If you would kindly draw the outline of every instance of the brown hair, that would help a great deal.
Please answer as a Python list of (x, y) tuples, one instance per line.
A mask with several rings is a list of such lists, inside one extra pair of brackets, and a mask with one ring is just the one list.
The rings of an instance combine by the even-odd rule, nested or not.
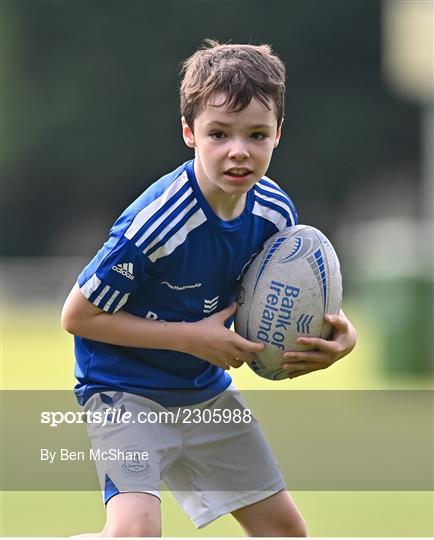
[(234, 112), (239, 112), (249, 105), (251, 99), (256, 98), (271, 111), (271, 100), (275, 102), (277, 120), (279, 126), (284, 116), (285, 68), (283, 63), (273, 52), (269, 45), (220, 44), (216, 40), (204, 40), (204, 45), (190, 57), (184, 61), (181, 73), (180, 102), (181, 114), (192, 129), (197, 114), (203, 110), (211, 97), (216, 93), (221, 92), (226, 94), (226, 100), (220, 105), (226, 105)]

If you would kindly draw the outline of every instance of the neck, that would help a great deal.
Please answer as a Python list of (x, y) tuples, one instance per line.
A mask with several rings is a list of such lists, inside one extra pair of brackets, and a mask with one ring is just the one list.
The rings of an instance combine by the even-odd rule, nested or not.
[(195, 163), (195, 174), (197, 182), (202, 193), (211, 208), (218, 217), (223, 220), (228, 221), (235, 219), (241, 215), (244, 210), (246, 203), (246, 193), (236, 194), (229, 194), (225, 192), (220, 188), (212, 185), (202, 178), (201, 171), (197, 169), (197, 160)]
[(241, 215), (244, 210), (246, 203), (246, 194), (236, 195), (228, 195), (224, 193), (224, 197), (217, 193), (213, 196), (208, 196), (204, 193), (205, 198), (212, 209), (217, 216), (222, 219), (228, 221), (235, 219)]

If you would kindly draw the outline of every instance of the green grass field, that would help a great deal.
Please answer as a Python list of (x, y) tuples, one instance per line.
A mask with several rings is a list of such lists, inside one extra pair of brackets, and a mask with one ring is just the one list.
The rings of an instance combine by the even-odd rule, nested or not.
[[(429, 492), (309, 492), (291, 492), (308, 523), (310, 536), (377, 536), (422, 536), (429, 537), (434, 535), (434, 494)], [(72, 338), (64, 333), (59, 326), (57, 313), (52, 309), (38, 307), (29, 312), (10, 306), (3, 306), (0, 379), (2, 389), (71, 389), (74, 384)], [(2, 536), (64, 536), (99, 530), (104, 522), (104, 510), (99, 492), (9, 492), (1, 492), (1, 514), (0, 531)], [(328, 370), (294, 380), (277, 383), (260, 379), (245, 366), (231, 374), (240, 390), (267, 389), (367, 389), (430, 388), (431, 381), (423, 379), (388, 379), (381, 371), (381, 353), (378, 336), (373, 326), (350, 306), (347, 312), (356, 325), (359, 335), (359, 345), (352, 354)], [(163, 493), (163, 530), (165, 536), (194, 537), (212, 537), (243, 536), (242, 531), (231, 517), (226, 516), (204, 529), (197, 531), (169, 493)], [(15, 444), (12, 440), (2, 444)]]

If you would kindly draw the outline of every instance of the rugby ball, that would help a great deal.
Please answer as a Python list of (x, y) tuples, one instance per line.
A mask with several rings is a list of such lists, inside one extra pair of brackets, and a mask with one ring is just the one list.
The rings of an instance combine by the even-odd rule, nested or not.
[(235, 331), (247, 339), (265, 344), (264, 350), (256, 354), (253, 362), (248, 365), (260, 376), (268, 379), (275, 380), (286, 378), (288, 374), (280, 367), (284, 361), (282, 355), (284, 351), (308, 350), (308, 347), (297, 343), (297, 338), (303, 336), (329, 338), (332, 327), (324, 321), (324, 314), (338, 314), (342, 303), (342, 282), (339, 261), (334, 248), (324, 234), (314, 227), (303, 225), (297, 225), (280, 231), (266, 241), (261, 252), (257, 255), (242, 277), (237, 296), (237, 309), (235, 317)]

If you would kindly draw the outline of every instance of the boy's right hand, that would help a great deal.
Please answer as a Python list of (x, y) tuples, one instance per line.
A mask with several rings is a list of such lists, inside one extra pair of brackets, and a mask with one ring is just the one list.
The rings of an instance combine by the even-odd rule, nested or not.
[(184, 351), (199, 358), (224, 369), (230, 369), (230, 367), (238, 368), (245, 362), (250, 363), (254, 358), (254, 353), (264, 350), (264, 344), (259, 343), (255, 343), (245, 339), (238, 334), (228, 329), (224, 325), (225, 321), (235, 314), (237, 305), (234, 303), (225, 309), (199, 321), (194, 323), (187, 323), (191, 329), (188, 333), (188, 342)]

